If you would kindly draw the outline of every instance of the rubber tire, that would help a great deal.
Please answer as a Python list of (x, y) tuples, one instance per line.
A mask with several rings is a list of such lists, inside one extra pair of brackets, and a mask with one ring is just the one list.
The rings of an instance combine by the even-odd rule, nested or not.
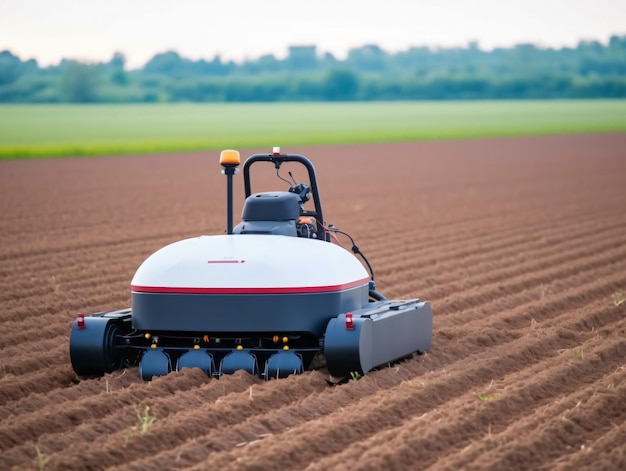
[(140, 361), (139, 370), (140, 375), (144, 381), (151, 381), (154, 376), (165, 376), (171, 372), (171, 362), (168, 354), (161, 349), (157, 349), (149, 349), (145, 351)]
[(213, 356), (205, 350), (189, 350), (179, 357), (176, 366), (176, 371), (178, 372), (185, 368), (198, 368), (205, 372), (209, 377), (212, 376), (214, 367), (213, 362)]
[(281, 378), (285, 378), (292, 374), (302, 374), (304, 368), (302, 358), (299, 354), (294, 353), (290, 351), (280, 351), (269, 357), (270, 358), (266, 361), (263, 375), (266, 380)]
[(120, 333), (120, 329), (116, 323), (110, 319), (99, 317), (86, 317), (84, 328), (79, 329), (75, 320), (70, 337), (70, 356), (73, 369), (80, 376), (100, 376), (120, 368), (122, 358), (121, 352), (115, 347), (115, 337)]
[(256, 356), (245, 350), (234, 350), (225, 356), (220, 363), (219, 376), (226, 374), (231, 374), (239, 370), (244, 370), (253, 375), (258, 375), (258, 366)]

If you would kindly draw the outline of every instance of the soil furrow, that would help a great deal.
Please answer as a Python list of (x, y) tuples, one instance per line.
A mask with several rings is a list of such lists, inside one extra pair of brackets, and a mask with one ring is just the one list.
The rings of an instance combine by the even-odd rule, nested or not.
[[(602, 232), (611, 232), (617, 229), (623, 230), (625, 223), (621, 217), (618, 221), (605, 221), (603, 227), (590, 227), (573, 224), (565, 227), (552, 225), (546, 230), (529, 229), (524, 227), (517, 227), (512, 233), (510, 237), (497, 236), (490, 240), (474, 236), (465, 238), (462, 244), (456, 243), (448, 247), (440, 244), (429, 245), (420, 250), (413, 250), (410, 261), (400, 256), (403, 252), (394, 254), (398, 260), (397, 264), (393, 262), (393, 257), (387, 256), (389, 260), (381, 271), (382, 274), (408, 270), (416, 264), (428, 266), (470, 266), (475, 265), (477, 261), (492, 259), (499, 260), (500, 256), (514, 255), (521, 249), (537, 247), (543, 249), (572, 241), (576, 243), (578, 238), (595, 238), (602, 237)], [(396, 242), (395, 246), (402, 245)]]
[(451, 296), (438, 302), (438, 309), (441, 313), (456, 312), (478, 306), (486, 301), (538, 287), (574, 274), (582, 272), (590, 272), (598, 268), (613, 267), (619, 266), (626, 258), (626, 246), (616, 241), (613, 247), (608, 248), (602, 255), (594, 254), (556, 266), (548, 266), (533, 272), (515, 276), (505, 280), (484, 285), (477, 285), (478, 289), (469, 290), (459, 295)]
[[(512, 437), (505, 444), (501, 444), (498, 450), (489, 454), (489, 460), (484, 459), (484, 454), (473, 462), (474, 469), (536, 469), (543, 464), (545, 468), (556, 458), (569, 454), (573, 450), (584, 448), (599, 434), (603, 434), (614, 426), (612, 421), (623, 422), (626, 417), (623, 404), (623, 399), (626, 395), (626, 375), (622, 374), (614, 378), (618, 386), (611, 391), (605, 390), (596, 391), (602, 386), (597, 385), (592, 389), (588, 387), (585, 391), (588, 396), (579, 395), (577, 403), (572, 404), (572, 410), (561, 413), (556, 413), (548, 423), (537, 425), (535, 430), (528, 436), (522, 437), (518, 436)], [(544, 444), (548, 444), (544, 452), (540, 455), (533, 454), (531, 451)], [(576, 411), (577, 404), (585, 406)]]
[[(614, 427), (613, 423), (626, 413), (622, 408), (616, 409), (609, 413), (610, 403), (619, 402), (621, 394), (616, 391), (616, 385), (620, 384), (619, 378), (623, 376), (623, 368), (611, 369), (615, 360), (604, 362), (604, 358), (611, 357), (610, 345), (616, 341), (599, 337), (584, 342), (585, 356), (577, 356), (582, 349), (566, 350), (559, 353), (569, 365), (595, 358), (600, 360), (600, 368), (604, 375), (595, 381), (588, 377), (579, 378), (584, 384), (572, 392), (533, 410), (521, 419), (497, 426), (492, 424), (487, 431), (465, 448), (438, 460), (437, 464), (449, 469), (457, 469), (472, 463), (472, 467), (485, 468), (499, 456), (498, 463), (503, 467), (515, 467), (516, 463), (502, 463), (513, 454), (524, 455), (530, 453), (530, 449), (538, 449), (541, 441), (551, 442), (551, 448), (559, 447), (559, 437), (568, 435), (569, 420), (583, 421), (588, 424), (594, 424), (593, 429), (581, 434), (578, 429), (576, 438), (588, 444), (594, 441), (593, 435), (602, 435), (605, 431)], [(510, 379), (497, 381), (484, 391), (485, 396), (492, 400), (500, 400), (504, 390), (513, 390), (516, 386)], [(531, 463), (524, 463), (524, 469), (535, 468)], [(561, 381), (555, 381), (553, 387), (559, 389)], [(535, 381), (532, 377), (524, 380), (523, 384)], [(546, 376), (543, 370), (534, 374)], [(525, 386), (517, 386), (523, 392)], [(529, 446), (529, 441), (535, 444)], [(621, 322), (623, 328), (626, 324)], [(523, 381), (517, 381), (518, 385)]]
[(626, 450), (624, 447), (624, 436), (626, 436), (626, 420), (621, 423), (613, 423), (610, 429), (602, 436), (593, 442), (570, 453), (564, 455), (559, 459), (548, 465), (551, 469), (560, 471), (588, 469), (613, 471), (626, 468)]
[[(469, 368), (465, 375), (448, 370), (446, 375), (453, 378), (448, 381), (441, 381), (447, 386), (429, 387), (432, 383), (426, 378), (426, 388), (405, 392), (395, 391), (391, 396), (377, 396), (378, 403), (373, 405), (359, 404), (348, 407), (339, 412), (325, 415), (314, 423), (306, 423), (270, 436), (250, 445), (257, 453), (248, 453), (244, 450), (234, 449), (225, 453), (215, 453), (208, 458), (207, 462), (197, 466), (199, 470), (210, 461), (211, 465), (226, 469), (246, 469), (247, 465), (263, 468), (271, 465), (272, 462), (289, 463), (295, 468), (320, 460), (320, 455), (327, 456), (342, 451), (345, 447), (385, 429), (394, 427), (401, 422), (409, 410), (412, 416), (417, 416), (437, 408), (470, 390), (481, 386), (479, 378), (501, 377), (516, 371), (518, 366), (528, 364), (523, 358), (517, 356), (521, 353), (511, 349), (510, 353), (504, 358), (486, 363), (483, 367)], [(500, 415), (507, 416), (509, 407), (507, 403), (494, 401), (493, 405), (501, 406), (487, 414), (487, 418), (493, 421)], [(551, 382), (531, 385), (539, 398), (544, 391), (549, 391)], [(428, 449), (438, 443), (437, 438), (420, 446), (411, 446), (412, 451)], [(620, 341), (615, 353), (623, 353), (626, 348), (626, 341)], [(461, 422), (465, 429), (476, 421), (463, 418)], [(588, 374), (593, 374), (595, 366), (589, 366), (583, 370)], [(572, 382), (576, 383), (581, 376), (571, 375)], [(423, 457), (417, 457), (414, 461), (424, 465)], [(370, 469), (379, 469), (383, 462), (379, 462)], [(310, 434), (315, 436), (314, 443), (309, 440)], [(360, 460), (356, 463), (364, 463), (365, 468), (369, 462)], [(542, 360), (552, 355), (547, 354), (538, 359)], [(448, 425), (454, 429), (458, 423)], [(560, 348), (567, 346), (560, 341)], [(522, 403), (526, 397), (517, 400)], [(482, 417), (478, 424), (484, 424)], [(351, 460), (351, 466), (357, 464)], [(304, 433), (304, 429), (308, 429), (308, 433)], [(340, 463), (347, 462), (342, 459)], [(383, 452), (379, 447), (378, 452)]]
[[(432, 268), (425, 266), (402, 273), (398, 272), (394, 277), (401, 283), (405, 280), (413, 280), (409, 284), (421, 285), (420, 292), (426, 292), (431, 300), (441, 299), (469, 288), (497, 282), (549, 267), (554, 267), (561, 264), (603, 252), (608, 249), (622, 246), (614, 237), (622, 229), (618, 229), (615, 233), (603, 237), (590, 240), (577, 240), (572, 243), (559, 245), (558, 250), (552, 247), (534, 251), (529, 251), (527, 246), (516, 247), (510, 256), (502, 254), (493, 254), (493, 257), (487, 256), (481, 261), (473, 261), (464, 264), (436, 266)], [(385, 280), (386, 285), (394, 285), (393, 279)]]
[[(391, 235), (386, 233), (374, 238), (370, 246), (364, 249), (368, 255), (372, 253), (372, 259), (392, 260), (398, 256), (398, 247), (402, 248), (402, 253), (412, 253), (422, 263), (423, 252), (429, 253), (434, 247), (440, 254), (449, 254), (459, 250), (459, 246), (469, 246), (479, 243), (481, 248), (493, 249), (501, 246), (507, 248), (502, 242), (529, 239), (540, 242), (543, 238), (561, 237), (564, 232), (572, 231), (572, 236), (593, 234), (598, 225), (614, 226), (616, 220), (623, 220), (623, 215), (612, 211), (608, 215), (595, 213), (588, 216), (590, 226), (580, 224), (581, 215), (577, 214), (551, 220), (549, 226), (542, 221), (529, 224), (514, 223), (496, 227), (483, 231), (477, 231), (475, 222), (467, 231), (461, 231), (455, 226), (451, 232), (435, 233), (429, 238), (416, 238), (415, 232), (395, 232)], [(389, 244), (380, 243), (394, 238), (395, 244)], [(497, 244), (495, 248), (490, 245)]]
[[(341, 400), (335, 396), (331, 404), (332, 411), (328, 410), (328, 405), (326, 401), (322, 404), (309, 405), (306, 400), (286, 409), (277, 410), (274, 414), (266, 414), (259, 423), (251, 419), (234, 430), (223, 429), (217, 432), (219, 439), (212, 433), (200, 439), (196, 438), (189, 446), (185, 446), (176, 452), (165, 452), (159, 455), (152, 461), (143, 461), (132, 469), (151, 465), (171, 459), (181, 460), (181, 456), (189, 454), (196, 456), (202, 448), (205, 453), (221, 451), (215, 445), (224, 441), (227, 435), (231, 438), (230, 448), (239, 443), (255, 442), (261, 437), (282, 432), (296, 426), (292, 421), (294, 416), (298, 418), (297, 424), (315, 423), (319, 415), (321, 420), (331, 415), (350, 416), (348, 409), (356, 408), (363, 401), (374, 401), (377, 405), (381, 399), (381, 393), (386, 389), (385, 396), (396, 397), (395, 389), (400, 387), (407, 381), (420, 385), (425, 384), (430, 388), (429, 374), (423, 375), (424, 370), (419, 368), (419, 364), (408, 362), (402, 364), (400, 368), (388, 368), (377, 371), (376, 374), (366, 375), (358, 384), (371, 380), (376, 387), (371, 391), (372, 383), (363, 385), (363, 395), (360, 389)], [(472, 382), (479, 378), (491, 378), (498, 375), (497, 370), (491, 370), (493, 375), (478, 374), (474, 371), (465, 371), (463, 366), (466, 362), (460, 357), (456, 363), (445, 365), (445, 369), (434, 372), (434, 376), (445, 382), (449, 381), (446, 386), (440, 384), (436, 390), (429, 393), (425, 403), (434, 407), (432, 398), (437, 398), (436, 403), (442, 397), (455, 397), (451, 390), (458, 394), (474, 386)], [(535, 349), (538, 354), (532, 354), (521, 362), (517, 360), (510, 364), (511, 371), (516, 371), (518, 366), (529, 364), (528, 360), (532, 357), (531, 364), (538, 358), (548, 359), (567, 343), (573, 344), (573, 337), (554, 334), (552, 338), (544, 338), (538, 342)], [(493, 358), (498, 358), (498, 354), (483, 348), (476, 355), (465, 355), (468, 364), (479, 366), (482, 362), (494, 362)], [(494, 350), (505, 352), (516, 349), (514, 341), (508, 350), (505, 345), (497, 345)], [(407, 371), (412, 369), (422, 373), (406, 375)], [(553, 344), (551, 351), (547, 351), (542, 345)], [(495, 360), (500, 368), (505, 361), (499, 362)], [(315, 411), (316, 416), (311, 416), (309, 411)], [(354, 417), (360, 417), (359, 413), (353, 413)], [(463, 383), (463, 388), (458, 387)]]
[[(155, 379), (150, 385), (151, 389), (148, 393), (139, 383), (115, 393), (102, 392), (94, 397), (83, 397), (69, 406), (34, 414), (1, 426), (2, 441), (7, 443), (3, 458), (18, 464), (22, 456), (31, 454), (37, 444), (64, 453), (69, 449), (86, 449), (95, 442), (99, 443), (109, 435), (122, 434), (125, 441), (135, 434), (136, 428), (140, 423), (140, 415), (146, 412), (146, 407), (162, 418), (167, 415), (169, 409), (179, 410), (185, 408), (196, 410), (200, 409), (204, 403), (211, 403), (232, 393), (246, 390), (260, 380), (247, 374), (236, 373), (218, 382), (211, 381), (199, 370), (187, 370), (178, 375)], [(27, 441), (24, 437), (31, 437)]]
[[(549, 404), (553, 397), (573, 392), (581, 384), (603, 376), (616, 363), (608, 364), (597, 356), (584, 362), (573, 363), (551, 358), (503, 378), (483, 390), (472, 391), (422, 415), (413, 414), (410, 419), (391, 425), (389, 429), (374, 435), (366, 440), (347, 446), (345, 450), (309, 466), (311, 470), (332, 468), (343, 462), (351, 462), (354, 469), (380, 469), (385, 468), (400, 469), (416, 462), (425, 467), (454, 452), (461, 453), (478, 437), (487, 435), (508, 424), (524, 418), (525, 408), (520, 405), (530, 403), (532, 407), (539, 407), (543, 404)], [(600, 349), (606, 356), (623, 354), (626, 350), (626, 341), (620, 340), (608, 345), (602, 345)], [(472, 457), (463, 455), (463, 463), (452, 463), (451, 469), (462, 467), (484, 469), (479, 459), (473, 462)], [(534, 463), (504, 462), (496, 469), (533, 469)], [(448, 419), (450, 409), (454, 409), (462, 418), (453, 425)], [(617, 396), (613, 395), (605, 405), (617, 406)], [(374, 446), (377, 442), (389, 444), (389, 449)], [(488, 462), (493, 466), (495, 457), (490, 456)], [(485, 456), (483, 452), (477, 457)]]
[[(251, 415), (261, 415), (272, 408), (272, 401), (278, 398), (285, 403), (296, 402), (307, 396), (318, 393), (328, 387), (322, 376), (309, 373), (290, 378), (281, 388), (272, 387), (271, 382), (265, 383), (246, 374), (236, 374), (226, 380), (243, 387), (231, 392), (222, 392), (220, 386), (222, 379), (210, 382), (210, 387), (219, 393), (218, 397), (205, 396), (201, 390), (192, 398), (194, 402), (186, 401), (184, 397), (178, 398), (175, 402), (167, 398), (163, 400), (156, 398), (141, 403), (148, 404), (158, 419), (150, 429), (150, 434), (136, 433), (137, 418), (131, 413), (125, 415), (131, 419), (123, 422), (123, 427), (101, 435), (96, 446), (106, 453), (109, 464), (119, 464), (115, 456), (123, 446), (126, 455), (131, 456), (148, 448), (157, 451), (162, 447), (171, 448), (183, 440), (197, 436), (197, 430), (202, 428), (219, 429), (224, 426), (224, 416), (228, 416), (227, 424), (238, 424)], [(64, 469), (79, 469), (97, 465), (99, 451), (93, 450), (94, 461), (86, 460), (74, 452), (77, 440), (81, 442), (81, 430), (69, 437), (65, 432), (61, 438), (63, 445), (57, 442), (57, 446), (64, 447), (57, 466)], [(86, 441), (82, 447), (87, 449), (96, 448)], [(247, 383), (241, 380), (242, 375), (248, 378)]]

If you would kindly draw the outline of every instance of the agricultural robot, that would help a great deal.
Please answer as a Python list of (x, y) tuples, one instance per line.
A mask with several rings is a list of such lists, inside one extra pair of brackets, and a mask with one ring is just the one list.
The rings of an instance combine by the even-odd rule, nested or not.
[[(277, 147), (271, 154), (253, 154), (243, 164), (243, 180), (246, 197), (240, 223), (233, 227), (233, 178), (239, 171), (240, 157), (238, 151), (228, 150), (221, 152), (220, 161), (227, 179), (227, 234), (194, 237), (167, 245), (148, 257), (140, 266), (131, 281), (131, 309), (85, 315), (79, 314), (73, 324), (70, 336), (70, 356), (74, 371), (80, 376), (99, 376), (117, 369), (138, 365), (141, 377), (146, 380), (188, 367), (202, 369), (207, 375), (218, 377), (241, 369), (269, 380), (303, 372), (323, 355), (331, 377), (348, 377), (431, 348), (433, 313), (429, 304), (418, 299), (389, 300), (376, 291), (371, 267), (350, 236), (325, 222), (314, 167), (303, 155), (282, 154)], [(287, 191), (252, 192), (252, 169), (260, 165), (273, 165), (278, 178), (289, 185)], [(295, 168), (307, 176), (304, 183), (297, 183), (291, 171), (281, 176), (284, 167)], [(337, 240), (340, 233), (351, 240), (352, 251), (342, 247)]]

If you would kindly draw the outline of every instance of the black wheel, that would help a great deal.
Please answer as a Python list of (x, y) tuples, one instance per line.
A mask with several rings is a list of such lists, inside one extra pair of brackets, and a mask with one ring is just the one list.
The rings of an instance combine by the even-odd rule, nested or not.
[(199, 368), (205, 372), (210, 377), (213, 372), (213, 357), (205, 350), (190, 350), (181, 355), (176, 364), (176, 371), (180, 371), (184, 368)]
[(70, 337), (70, 357), (74, 371), (80, 376), (100, 376), (106, 373), (114, 371), (120, 367), (122, 358), (121, 352), (115, 344), (120, 333), (120, 327), (110, 319), (99, 317), (87, 317), (83, 327), (79, 329), (77, 321), (73, 325)]
[(139, 365), (139, 372), (143, 380), (148, 381), (152, 380), (153, 377), (160, 376), (165, 376), (171, 372), (171, 363), (169, 355), (159, 348), (155, 349), (149, 349), (144, 352)]
[(275, 378), (285, 378), (292, 374), (301, 374), (304, 370), (302, 358), (299, 354), (289, 351), (280, 351), (269, 357), (270, 358), (266, 361), (263, 375), (266, 380), (269, 380)]
[(110, 323), (105, 330), (103, 341), (103, 362), (105, 366), (105, 372), (111, 372), (119, 368), (121, 364), (121, 359), (120, 350), (116, 346), (116, 340), (120, 333), (119, 327), (115, 323)]
[(258, 368), (256, 356), (245, 350), (235, 350), (225, 355), (221, 362), (219, 372), (219, 376), (226, 374), (231, 374), (239, 370), (244, 370), (253, 375), (258, 375)]

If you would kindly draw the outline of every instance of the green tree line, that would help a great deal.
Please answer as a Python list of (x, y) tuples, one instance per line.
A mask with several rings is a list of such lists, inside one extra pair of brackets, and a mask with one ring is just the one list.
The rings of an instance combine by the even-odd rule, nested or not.
[(34, 59), (23, 60), (7, 50), (0, 52), (0, 103), (98, 103), (181, 102), (361, 101), (384, 100), (554, 99), (559, 98), (626, 98), (626, 36), (612, 36), (606, 45), (597, 41), (582, 41), (574, 48), (541, 48), (531, 44), (520, 44), (510, 48), (498, 48), (491, 51), (481, 50), (475, 42), (459, 48), (412, 47), (400, 52), (390, 53), (375, 45), (366, 45), (351, 49), (345, 59), (339, 60), (329, 53), (318, 53), (316, 46), (290, 46), (287, 57), (280, 59), (271, 54), (239, 63), (222, 60), (219, 55), (207, 60), (190, 60), (173, 51), (156, 54), (140, 69), (128, 70), (124, 54), (117, 52), (109, 62), (87, 63), (64, 59), (57, 65), (42, 68)]

